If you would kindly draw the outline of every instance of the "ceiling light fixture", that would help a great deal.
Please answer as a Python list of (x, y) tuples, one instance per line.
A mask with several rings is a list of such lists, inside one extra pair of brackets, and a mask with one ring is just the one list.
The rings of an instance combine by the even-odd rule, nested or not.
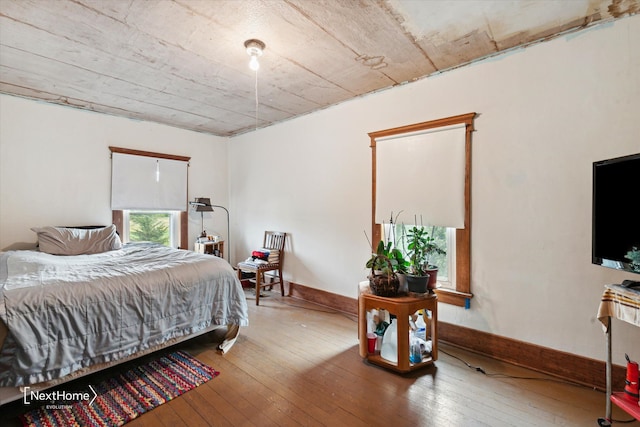
[(244, 45), (246, 49), (247, 53), (251, 58), (250, 60), (249, 67), (254, 71), (258, 70), (260, 65), (259, 64), (258, 57), (261, 56), (266, 46), (263, 42), (257, 39), (250, 39), (245, 41)]

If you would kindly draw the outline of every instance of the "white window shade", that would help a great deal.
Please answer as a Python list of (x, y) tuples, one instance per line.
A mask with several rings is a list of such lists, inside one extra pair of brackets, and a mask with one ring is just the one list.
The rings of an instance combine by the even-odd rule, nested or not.
[(409, 224), (413, 223), (416, 216), (419, 224), (458, 228), (465, 228), (465, 172), (466, 154), (465, 150), (466, 130), (464, 125), (455, 125), (419, 132), (376, 139), (376, 223), (389, 222), (391, 212), (395, 215), (402, 211), (399, 221)]
[(112, 210), (174, 210), (185, 211), (187, 207), (187, 175), (188, 163), (184, 161), (118, 153), (114, 152), (112, 156)]

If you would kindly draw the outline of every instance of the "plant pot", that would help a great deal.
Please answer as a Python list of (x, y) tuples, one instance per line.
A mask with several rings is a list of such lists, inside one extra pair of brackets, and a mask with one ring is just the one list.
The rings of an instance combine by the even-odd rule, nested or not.
[(406, 274), (406, 280), (409, 292), (418, 293), (425, 293), (428, 291), (427, 284), (429, 279), (429, 275), (423, 276), (417, 276)]
[(427, 271), (429, 275), (429, 279), (427, 285), (428, 289), (436, 289), (437, 285), (437, 283), (438, 267), (434, 267), (432, 268), (428, 268)]
[(406, 279), (406, 275), (401, 273), (396, 274), (399, 280), (399, 285), (398, 294), (399, 294), (403, 295), (408, 293), (408, 289)]
[(386, 257), (378, 254), (373, 260), (371, 273), (368, 277), (370, 282), (370, 289), (374, 295), (386, 297), (393, 297), (397, 295), (399, 286), (399, 280), (395, 272), (388, 274), (377, 274), (373, 268), (378, 257), (386, 261), (390, 271), (392, 267), (390, 260)]

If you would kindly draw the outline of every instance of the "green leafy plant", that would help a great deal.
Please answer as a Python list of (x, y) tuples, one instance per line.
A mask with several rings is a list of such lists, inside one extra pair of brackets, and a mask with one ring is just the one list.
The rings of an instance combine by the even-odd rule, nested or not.
[[(398, 249), (393, 247), (391, 240), (385, 244), (385, 242), (381, 240), (378, 244), (375, 253), (372, 253), (371, 257), (366, 263), (366, 267), (381, 271), (384, 274), (401, 273), (405, 273), (409, 263), (404, 257), (403, 253)], [(383, 256), (389, 259), (392, 268), (390, 268), (388, 263), (382, 258), (377, 256)]]
[(131, 227), (130, 236), (130, 240), (138, 242), (145, 241), (159, 243), (163, 245), (169, 245), (169, 238), (168, 215), (160, 213), (130, 213), (130, 220)]
[(435, 255), (446, 255), (446, 251), (437, 243), (436, 239), (433, 235), (433, 231), (434, 227), (432, 227), (432, 234), (426, 237), (427, 242), (425, 248), (425, 261), (427, 264), (428, 268), (437, 268), (436, 266), (431, 264), (432, 257)]
[(407, 231), (407, 255), (409, 260), (408, 273), (417, 276), (425, 276), (430, 267), (429, 262), (430, 257), (435, 254), (444, 254), (446, 253), (437, 243), (434, 237), (430, 236), (427, 230), (422, 226), (414, 226)]
[(631, 267), (634, 271), (639, 272), (640, 272), (640, 250), (636, 247), (632, 247), (632, 250), (628, 251), (624, 258), (626, 258), (630, 260)]

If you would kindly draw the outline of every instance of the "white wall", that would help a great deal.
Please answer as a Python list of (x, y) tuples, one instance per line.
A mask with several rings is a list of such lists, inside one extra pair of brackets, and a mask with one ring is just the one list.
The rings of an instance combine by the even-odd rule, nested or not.
[[(353, 101), (229, 140), (229, 166), (233, 232), (239, 259), (258, 245), (264, 229), (282, 230), (292, 234), (285, 267), (287, 280), (355, 298), (357, 285), (368, 273), (362, 268), (370, 250), (362, 230), (369, 232), (371, 201), (371, 159), (368, 132), (470, 112), (479, 113), (473, 138), (472, 203), (472, 301), (470, 310), (441, 304), (441, 320), (597, 359), (604, 359), (604, 337), (595, 316), (604, 284), (638, 276), (591, 265), (591, 169), (593, 161), (640, 152), (640, 15), (600, 26)], [(639, 329), (618, 321), (615, 336), (615, 360), (621, 364), (624, 351), (640, 359)]]
[[(114, 146), (180, 155), (191, 156), (189, 172), (189, 199), (196, 197), (210, 197), (214, 203), (224, 205), (228, 204), (227, 165), (227, 148), (226, 139), (157, 124), (100, 114), (0, 94), (0, 250), (33, 247), (37, 236), (29, 229), (33, 226), (111, 224), (110, 192), (111, 182), (111, 164), (109, 146)], [(226, 217), (222, 211), (205, 217), (205, 226), (209, 232), (215, 230), (226, 236)], [(200, 216), (194, 212), (189, 213), (189, 243), (191, 248), (201, 226)]]

